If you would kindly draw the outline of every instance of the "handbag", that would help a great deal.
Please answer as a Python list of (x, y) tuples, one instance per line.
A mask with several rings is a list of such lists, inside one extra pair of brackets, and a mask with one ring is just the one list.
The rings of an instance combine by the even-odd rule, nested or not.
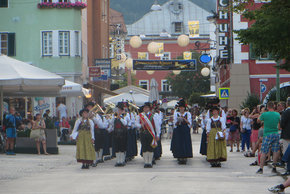
[[(225, 136), (223, 132), (222, 131), (218, 131), (216, 134), (216, 140), (224, 140), (225, 138)], [(214, 123), (216, 127), (217, 130), (218, 128), (216, 124), (216, 122), (214, 122)]]
[(30, 137), (32, 139), (36, 139), (41, 138), (42, 132), (41, 134), (41, 129), (33, 129), (35, 130), (31, 130)]

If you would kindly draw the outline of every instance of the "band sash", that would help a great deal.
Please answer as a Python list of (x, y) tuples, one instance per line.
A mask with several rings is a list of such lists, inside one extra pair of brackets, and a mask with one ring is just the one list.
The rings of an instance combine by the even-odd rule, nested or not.
[(140, 119), (142, 123), (143, 123), (146, 130), (148, 130), (148, 131), (151, 135), (153, 138), (151, 145), (153, 148), (157, 147), (158, 144), (157, 143), (156, 136), (155, 135), (154, 128), (151, 122), (148, 118), (144, 113), (141, 113), (140, 115)]

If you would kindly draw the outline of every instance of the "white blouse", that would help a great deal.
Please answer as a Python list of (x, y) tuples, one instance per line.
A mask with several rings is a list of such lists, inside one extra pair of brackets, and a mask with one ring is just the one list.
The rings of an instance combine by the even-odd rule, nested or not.
[(251, 130), (251, 125), (252, 119), (248, 117), (247, 119), (245, 116), (242, 116), (241, 119), (242, 129)]
[[(82, 121), (82, 118), (79, 118), (75, 123), (74, 129), (73, 130), (71, 136), (73, 139), (76, 139), (78, 135), (78, 128)], [(90, 126), (90, 130), (92, 137), (93, 140), (95, 140), (94, 133), (94, 123), (93, 121), (89, 119), (90, 120), (84, 120), (84, 122), (89, 122)]]
[(212, 118), (207, 120), (206, 129), (208, 134), (211, 130), (211, 126), (212, 120), (214, 121), (218, 121), (219, 120), (220, 121), (222, 126), (221, 127), (222, 130), (224, 131), (226, 128), (226, 123), (224, 119), (225, 118), (223, 118), (219, 116), (217, 117), (219, 118), (215, 118), (211, 117)]
[(184, 114), (182, 114), (179, 112), (175, 112), (174, 115), (174, 127), (176, 128), (177, 127), (176, 124), (178, 121), (178, 117), (182, 117), (180, 116), (185, 117), (187, 114), (187, 119), (189, 123), (188, 125), (189, 129), (192, 125), (192, 117), (190, 112), (184, 112)]

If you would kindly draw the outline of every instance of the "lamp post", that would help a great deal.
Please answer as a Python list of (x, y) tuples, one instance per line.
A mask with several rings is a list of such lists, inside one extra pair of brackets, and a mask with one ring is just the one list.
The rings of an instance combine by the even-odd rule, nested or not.
[(280, 66), (281, 60), (277, 62), (276, 69), (276, 101), (279, 102), (280, 100)]

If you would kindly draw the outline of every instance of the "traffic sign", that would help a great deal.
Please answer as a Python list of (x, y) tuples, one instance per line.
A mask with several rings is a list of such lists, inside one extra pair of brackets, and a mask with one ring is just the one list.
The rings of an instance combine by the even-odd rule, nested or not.
[(267, 79), (259, 79), (260, 82), (267, 82), (269, 80)]
[(200, 54), (199, 60), (200, 62), (205, 64), (209, 63), (212, 59), (211, 55), (207, 54), (202, 54), (201, 56)]
[(260, 88), (260, 92), (263, 93), (265, 93), (267, 89), (267, 88), (265, 84), (261, 84)]
[(219, 88), (219, 99), (229, 99), (230, 92), (230, 88)]

